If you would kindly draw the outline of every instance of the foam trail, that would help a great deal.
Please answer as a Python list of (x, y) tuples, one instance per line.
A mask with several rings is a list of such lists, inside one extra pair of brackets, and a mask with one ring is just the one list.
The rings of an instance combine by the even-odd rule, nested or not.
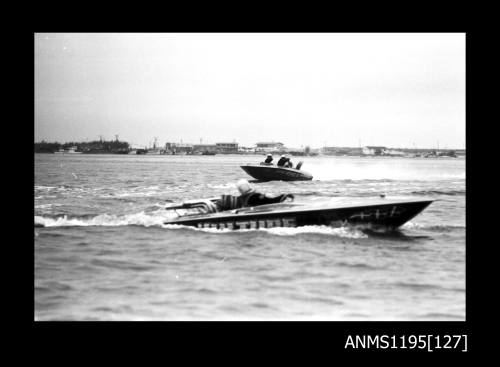
[(164, 225), (161, 227), (168, 229), (187, 229), (214, 234), (244, 233), (260, 231), (261, 232), (266, 232), (273, 235), (280, 236), (293, 236), (303, 234), (321, 234), (330, 235), (338, 237), (351, 238), (367, 238), (368, 236), (358, 229), (350, 227), (339, 227), (335, 228), (326, 226), (316, 226), (290, 227), (280, 227), (265, 229), (244, 229), (234, 230), (223, 228), (224, 229), (208, 228), (199, 228), (188, 226), (176, 225), (172, 225)]
[(464, 223), (463, 225), (457, 224), (425, 224), (417, 223), (410, 221), (401, 226), (401, 228), (411, 229), (438, 230), (444, 230), (465, 229), (466, 227)]
[(124, 226), (137, 225), (147, 227), (153, 226), (168, 229), (187, 229), (209, 233), (217, 234), (232, 233), (240, 233), (260, 231), (279, 236), (292, 236), (302, 234), (322, 234), (348, 238), (365, 238), (368, 236), (356, 228), (348, 227), (339, 227), (335, 228), (326, 226), (281, 227), (265, 229), (243, 229), (239, 230), (208, 228), (199, 228), (188, 226), (168, 224), (163, 223), (167, 219), (165, 215), (149, 215), (143, 212), (134, 214), (122, 216), (103, 214), (89, 219), (61, 217), (56, 218), (52, 218), (40, 216), (35, 216), (35, 227), (72, 227), (101, 226)]
[(457, 169), (457, 173), (444, 173), (437, 169), (431, 166), (424, 166), (411, 168), (403, 162), (391, 161), (374, 161), (370, 159), (365, 160), (357, 163), (349, 162), (343, 162), (342, 160), (309, 162), (306, 170), (314, 176), (313, 180), (416, 180), (436, 180), (465, 179), (465, 170)]
[(69, 218), (66, 216), (54, 218), (39, 216), (35, 216), (35, 226), (40, 227), (56, 227), (79, 226), (119, 226), (138, 225), (147, 227), (152, 226), (162, 226), (164, 221), (168, 218), (166, 215), (150, 215), (143, 212), (134, 214), (121, 216), (104, 214), (88, 219), (78, 218)]
[(282, 236), (291, 236), (299, 234), (321, 234), (332, 235), (340, 237), (349, 238), (367, 238), (368, 236), (359, 230), (349, 227), (339, 227), (335, 228), (326, 226), (304, 226), (302, 227), (291, 228), (285, 227), (279, 227), (267, 229), (264, 230), (275, 235)]

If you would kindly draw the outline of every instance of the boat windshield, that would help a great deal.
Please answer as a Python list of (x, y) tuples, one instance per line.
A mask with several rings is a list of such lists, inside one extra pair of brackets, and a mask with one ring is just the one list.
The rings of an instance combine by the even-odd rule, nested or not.
[(172, 209), (179, 217), (190, 216), (195, 215), (208, 214), (208, 213), (205, 208), (201, 207), (195, 207), (191, 208), (176, 208)]
[(189, 201), (182, 202), (184, 203), (178, 204), (170, 205), (165, 208), (168, 210), (173, 210), (180, 216), (192, 215), (213, 213), (218, 211), (217, 203), (212, 200), (204, 199)]

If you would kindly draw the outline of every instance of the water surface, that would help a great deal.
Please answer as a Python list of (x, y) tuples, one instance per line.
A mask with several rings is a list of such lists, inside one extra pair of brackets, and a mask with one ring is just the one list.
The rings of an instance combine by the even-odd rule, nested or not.
[(409, 197), (431, 198), (437, 200), (395, 234), (367, 234), (354, 229), (317, 226), (237, 231), (206, 230), (163, 225), (166, 215), (163, 204), (188, 199), (218, 196), (224, 193), (236, 194), (234, 183), (241, 178), (251, 179), (238, 165), (257, 162), (263, 157), (232, 155), (200, 156), (73, 155), (35, 154), (35, 221), (47, 227), (35, 229), (35, 319), (40, 320), (465, 320), (465, 159), (318, 157), (297, 157), (292, 161), (304, 160), (302, 168), (315, 176), (312, 181), (255, 183), (255, 187), (264, 192), (275, 193), (291, 192), (299, 202), (340, 201), (385, 195), (396, 198)]

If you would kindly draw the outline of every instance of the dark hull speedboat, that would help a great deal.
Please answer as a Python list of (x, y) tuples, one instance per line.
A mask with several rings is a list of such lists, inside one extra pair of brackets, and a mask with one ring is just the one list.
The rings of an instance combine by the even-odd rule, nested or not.
[(359, 226), (369, 229), (377, 229), (381, 227), (388, 230), (393, 230), (405, 223), (425, 209), (434, 200), (417, 200), (413, 199), (403, 200), (373, 199), (364, 199), (360, 202), (354, 203), (335, 204), (330, 202), (315, 205), (286, 202), (228, 210), (218, 210), (217, 198), (204, 200), (186, 202), (179, 205), (172, 205), (166, 208), (178, 211), (195, 209), (195, 211), (187, 214), (178, 213), (178, 217), (165, 222), (165, 224), (173, 224), (191, 226), (199, 228), (238, 229), (285, 227), (297, 227), (311, 225), (322, 225), (338, 227), (349, 225)]
[(313, 176), (309, 173), (299, 169), (280, 167), (273, 165), (269, 165), (262, 164), (258, 165), (244, 165), (240, 167), (248, 174), (257, 180), (266, 181), (278, 180), (285, 181), (291, 181), (312, 180)]

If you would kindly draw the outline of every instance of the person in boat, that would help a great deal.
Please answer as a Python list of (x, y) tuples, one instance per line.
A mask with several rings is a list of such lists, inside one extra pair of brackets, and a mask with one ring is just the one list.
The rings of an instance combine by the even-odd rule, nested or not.
[(258, 192), (253, 188), (247, 180), (242, 179), (237, 182), (236, 186), (241, 195), (237, 199), (236, 206), (233, 202), (233, 206), (240, 208), (256, 206), (268, 204), (278, 203), (282, 202), (288, 198), (292, 198), (293, 200), (293, 195), (289, 194), (283, 194), (276, 196), (272, 196)]
[(284, 166), (287, 161), (287, 157), (286, 159), (285, 155), (281, 155), (281, 156), (277, 163), (277, 166), (282, 167)]
[(267, 154), (266, 158), (264, 162), (264, 163), (268, 164), (272, 164), (271, 163), (273, 160), (272, 154)]
[(290, 159), (290, 156), (286, 156), (285, 159), (286, 157), (286, 162), (284, 163), (284, 167), (287, 168), (293, 168), (293, 164)]

